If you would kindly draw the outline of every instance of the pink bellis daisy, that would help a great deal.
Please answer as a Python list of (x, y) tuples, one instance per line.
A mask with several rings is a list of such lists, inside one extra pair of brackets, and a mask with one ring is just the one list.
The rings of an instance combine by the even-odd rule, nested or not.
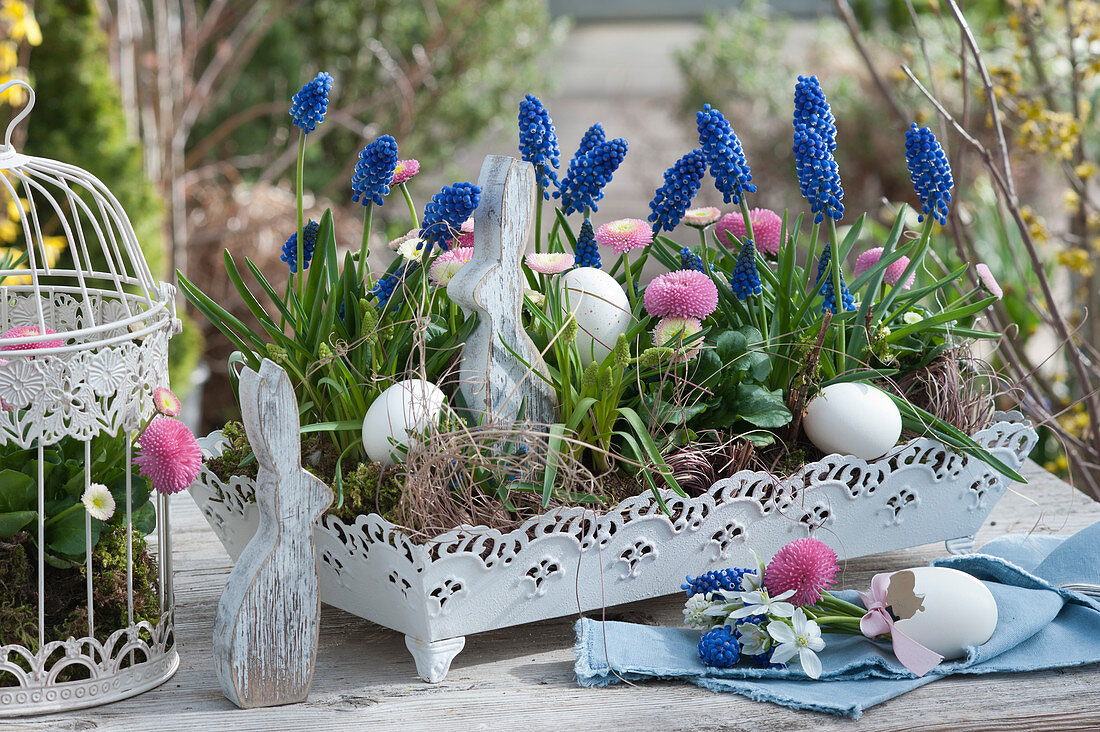
[(138, 466), (140, 474), (151, 482), (154, 489), (161, 494), (175, 494), (187, 488), (199, 474), (202, 462), (201, 450), (194, 436), (183, 422), (169, 417), (157, 417), (152, 420), (138, 439), (139, 454), (132, 461)]
[(420, 171), (420, 163), (415, 159), (410, 159), (406, 160), (398, 160), (395, 169), (393, 179), (390, 185), (398, 185), (408, 181)]
[[(749, 211), (753, 231), (755, 247), (764, 255), (777, 256), (781, 245), (782, 227), (782, 220), (780, 216), (771, 210), (760, 208), (754, 208)], [(727, 247), (733, 247), (727, 236), (729, 232), (739, 243), (747, 234), (744, 218), (741, 212), (733, 212), (722, 217), (715, 228), (715, 232), (720, 242)]]
[[(865, 251), (858, 257), (854, 267), (854, 276), (858, 277), (878, 263), (884, 251), (882, 247), (875, 247)], [(910, 263), (910, 259), (903, 255), (887, 267), (884, 273), (883, 281), (890, 286), (895, 286)], [(910, 289), (915, 280), (915, 272), (913, 272), (901, 289)]]
[(46, 326), (43, 332), (38, 326), (18, 326), (10, 329), (0, 336), (0, 350), (9, 351), (32, 350), (36, 349), (61, 347), (65, 344), (59, 338), (32, 343), (16, 344), (2, 344), (3, 340), (31, 337), (46, 334), (56, 334), (55, 330)]
[(165, 416), (174, 417), (180, 414), (182, 407), (181, 402), (177, 396), (167, 387), (156, 387), (153, 392), (153, 396), (154, 406), (157, 412)]
[(444, 252), (435, 259), (429, 270), (430, 281), (437, 286), (446, 286), (462, 267), (469, 262), (473, 252), (473, 247), (457, 247)]
[(764, 584), (771, 597), (793, 590), (790, 602), (797, 606), (813, 605), (820, 600), (824, 591), (833, 584), (838, 568), (837, 557), (834, 551), (821, 541), (813, 538), (802, 538), (788, 543), (778, 551), (766, 568), (764, 575)]
[(653, 231), (648, 222), (640, 219), (626, 218), (607, 223), (599, 227), (595, 233), (595, 238), (598, 244), (611, 247), (617, 254), (622, 254), (633, 249), (649, 245), (653, 240)]
[(682, 223), (692, 227), (702, 229), (718, 221), (721, 217), (721, 213), (719, 209), (715, 207), (700, 207), (687, 210), (682, 219)]
[(652, 316), (660, 318), (671, 317), (704, 319), (716, 310), (718, 299), (717, 287), (708, 275), (695, 270), (678, 270), (661, 275), (653, 279), (645, 289), (643, 301), (646, 311)]
[(528, 253), (525, 258), (527, 266), (534, 271), (546, 275), (560, 274), (574, 266), (575, 262), (574, 256), (566, 253)]
[(474, 221), (473, 217), (468, 217), (462, 224), (456, 237), (452, 240), (454, 245), (461, 248), (474, 246)]
[(393, 251), (398, 251), (401, 245), (407, 241), (413, 239), (418, 239), (420, 234), (420, 229), (410, 229), (407, 233), (388, 242), (387, 247)]
[(975, 271), (979, 279), (981, 286), (997, 299), (1001, 299), (1004, 293), (988, 266), (984, 263), (980, 263), (976, 266)]
[[(694, 337), (703, 330), (701, 320), (694, 318), (666, 317), (659, 321), (652, 334), (654, 345), (660, 347), (669, 347), (676, 350), (676, 360), (680, 362), (687, 362), (695, 358), (701, 350), (702, 340)], [(685, 345), (684, 340), (692, 341)]]

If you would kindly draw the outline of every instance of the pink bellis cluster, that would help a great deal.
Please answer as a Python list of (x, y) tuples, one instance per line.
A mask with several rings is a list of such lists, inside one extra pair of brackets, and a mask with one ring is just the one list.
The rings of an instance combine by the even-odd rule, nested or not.
[(460, 246), (446, 251), (439, 255), (431, 265), (429, 272), (429, 277), (432, 284), (442, 287), (448, 285), (451, 280), (464, 265), (469, 262), (473, 252), (473, 248)]
[[(36, 326), (18, 326), (10, 329), (0, 336), (0, 341), (30, 337), (42, 335), (56, 334), (56, 331), (48, 326), (43, 330)], [(59, 339), (51, 339), (32, 343), (14, 344), (0, 343), (0, 350), (7, 351), (15, 351), (62, 347), (64, 343)]]
[(187, 488), (199, 474), (202, 462), (201, 450), (194, 436), (184, 423), (171, 417), (162, 416), (153, 418), (137, 440), (139, 453), (133, 460), (141, 475), (149, 480), (156, 491), (162, 494), (175, 494)]
[(420, 171), (420, 163), (415, 159), (410, 159), (406, 160), (399, 160), (396, 164), (393, 179), (390, 185), (398, 185), (408, 181)]
[(643, 301), (646, 310), (651, 316), (659, 318), (671, 317), (705, 319), (717, 308), (718, 300), (717, 287), (708, 275), (695, 270), (679, 270), (660, 275), (652, 280), (645, 289)]
[[(782, 229), (782, 218), (770, 209), (756, 208), (749, 211), (752, 226), (755, 246), (764, 255), (777, 256), (781, 245)], [(735, 246), (728, 240), (727, 233), (733, 236), (738, 243), (747, 235), (743, 214), (739, 212), (733, 212), (722, 217), (715, 227), (715, 232), (720, 242), (727, 247)]]
[(533, 271), (545, 275), (561, 274), (575, 265), (575, 259), (573, 255), (565, 253), (528, 253), (525, 258), (526, 265)]
[(468, 217), (462, 224), (457, 235), (452, 241), (452, 247), (464, 248), (472, 247), (474, 243), (474, 221), (473, 217)]
[(813, 605), (822, 598), (822, 593), (832, 585), (839, 568), (836, 553), (819, 539), (803, 538), (788, 543), (779, 550), (765, 569), (764, 584), (770, 596), (774, 597), (793, 590), (789, 600), (795, 606)]
[(694, 337), (702, 331), (702, 323), (698, 318), (666, 317), (659, 321), (652, 334), (654, 346), (674, 348), (675, 352), (675, 360), (682, 363), (690, 361), (698, 355), (702, 347), (702, 340)]
[[(854, 276), (858, 277), (877, 264), (884, 251), (882, 247), (875, 247), (865, 251), (858, 257), (853, 270)], [(886, 284), (893, 286), (897, 284), (910, 262), (910, 258), (902, 256), (887, 267), (884, 273), (883, 280)], [(910, 289), (915, 281), (915, 273), (912, 273), (906, 282), (902, 285), (902, 289)]]
[(998, 299), (1002, 298), (1004, 293), (1001, 287), (987, 265), (983, 263), (979, 263), (975, 269), (976, 274), (982, 287), (992, 295)]
[(596, 242), (601, 245), (610, 247), (618, 254), (623, 254), (633, 249), (647, 246), (653, 242), (653, 231), (648, 222), (640, 219), (626, 218), (607, 223), (599, 227), (595, 233)]
[(698, 207), (687, 210), (682, 219), (682, 223), (692, 227), (702, 229), (715, 223), (721, 218), (721, 213), (719, 209), (715, 207)]

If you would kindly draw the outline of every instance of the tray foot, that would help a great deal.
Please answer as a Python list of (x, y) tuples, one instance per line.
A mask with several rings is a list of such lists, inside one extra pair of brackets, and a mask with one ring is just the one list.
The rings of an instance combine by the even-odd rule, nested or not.
[(435, 641), (425, 641), (406, 635), (405, 640), (406, 646), (414, 658), (418, 674), (423, 680), (429, 683), (438, 683), (444, 680), (449, 670), (452, 661), (465, 646), (465, 637), (459, 637)]

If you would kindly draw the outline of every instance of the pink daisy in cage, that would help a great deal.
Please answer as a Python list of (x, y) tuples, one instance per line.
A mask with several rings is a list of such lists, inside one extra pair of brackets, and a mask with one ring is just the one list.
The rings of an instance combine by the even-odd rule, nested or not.
[[(659, 321), (652, 334), (654, 346), (673, 348), (677, 352), (676, 361), (685, 362), (692, 360), (699, 354), (702, 346), (702, 339), (694, 338), (703, 328), (701, 321), (697, 318), (667, 317)], [(692, 341), (685, 345), (688, 340)]]
[(822, 598), (822, 593), (832, 585), (839, 567), (836, 553), (821, 541), (813, 538), (801, 538), (788, 543), (777, 552), (765, 569), (764, 584), (770, 596), (775, 597), (790, 590), (794, 592), (789, 601), (796, 606), (812, 605)]
[(154, 406), (157, 412), (165, 416), (174, 417), (179, 415), (182, 409), (182, 404), (178, 397), (167, 387), (156, 387), (153, 392), (153, 398)]
[(0, 350), (7, 351), (15, 351), (62, 347), (65, 343), (59, 339), (53, 339), (31, 343), (17, 344), (5, 344), (5, 340), (52, 334), (56, 334), (55, 330), (47, 326), (43, 331), (37, 326), (18, 326), (12, 328), (0, 335)]
[(682, 223), (692, 227), (702, 229), (718, 221), (722, 215), (720, 210), (716, 207), (699, 207), (689, 209), (685, 212), (682, 218)]
[(136, 440), (140, 452), (133, 460), (141, 475), (149, 480), (156, 491), (162, 494), (175, 494), (187, 488), (199, 474), (202, 462), (201, 450), (193, 434), (183, 422), (169, 417), (155, 417)]
[(398, 185), (408, 181), (420, 171), (420, 163), (415, 159), (410, 159), (406, 160), (399, 160), (395, 167), (393, 179), (390, 185)]
[(1003, 291), (990, 269), (985, 263), (979, 263), (975, 269), (977, 275), (981, 286), (998, 299), (1003, 298)]
[(679, 270), (660, 275), (652, 280), (645, 290), (643, 300), (646, 311), (653, 317), (662, 318), (670, 317), (703, 319), (713, 313), (718, 303), (718, 294), (717, 287), (708, 275), (694, 270)]
[[(876, 247), (867, 250), (860, 254), (854, 266), (854, 276), (858, 277), (878, 263), (884, 251), (883, 247)], [(897, 284), (910, 262), (909, 258), (903, 255), (887, 267), (884, 273), (883, 280), (886, 284), (893, 286)], [(902, 286), (902, 289), (910, 289), (915, 282), (915, 271)]]
[(598, 244), (611, 247), (616, 253), (621, 254), (636, 248), (644, 247), (652, 243), (654, 234), (650, 224), (644, 220), (632, 218), (624, 218), (601, 225), (595, 232), (595, 239)]
[[(777, 256), (781, 246), (782, 228), (782, 218), (772, 210), (761, 208), (753, 208), (748, 212), (753, 231), (755, 247), (764, 255)], [(743, 213), (733, 212), (722, 217), (715, 227), (715, 233), (722, 244), (731, 248), (735, 245), (730, 243), (727, 233), (732, 235), (738, 243), (747, 235)]]
[(526, 264), (532, 271), (546, 275), (561, 274), (575, 265), (575, 259), (573, 255), (565, 253), (528, 253), (525, 258)]
[(469, 262), (473, 252), (473, 247), (457, 247), (444, 252), (437, 257), (430, 267), (429, 272), (429, 280), (436, 286), (446, 286), (462, 267)]

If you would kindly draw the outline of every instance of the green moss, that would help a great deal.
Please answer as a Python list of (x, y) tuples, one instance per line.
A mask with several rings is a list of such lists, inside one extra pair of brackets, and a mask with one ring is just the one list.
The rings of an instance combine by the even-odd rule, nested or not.
[(258, 467), (247, 439), (243, 424), (239, 422), (227, 422), (221, 431), (226, 444), (220, 457), (207, 461), (207, 468), (223, 482), (227, 482), (232, 476), (237, 475), (256, 478)]
[(395, 471), (386, 471), (377, 463), (370, 462), (361, 464), (353, 471), (344, 477), (344, 501), (343, 506), (330, 512), (346, 523), (354, 522), (355, 516), (375, 513), (392, 520), (391, 515), (401, 498), (402, 484)]
[[(30, 534), (22, 531), (8, 540), (0, 540), (0, 645), (15, 643), (37, 652), (38, 644), (37, 549)], [(110, 525), (103, 532), (93, 552), (93, 599), (95, 611), (95, 637), (104, 643), (113, 631), (129, 626), (127, 587), (125, 526)], [(87, 636), (88, 626), (85, 565), (58, 568), (47, 565), (45, 571), (46, 600), (45, 605), (45, 637), (47, 641)], [(134, 622), (147, 621), (155, 625), (159, 619), (157, 565), (144, 538), (134, 531), (132, 538)], [(0, 672), (0, 686), (15, 686), (15, 677)], [(81, 672), (75, 666), (73, 672), (60, 674), (59, 681), (75, 680)]]

